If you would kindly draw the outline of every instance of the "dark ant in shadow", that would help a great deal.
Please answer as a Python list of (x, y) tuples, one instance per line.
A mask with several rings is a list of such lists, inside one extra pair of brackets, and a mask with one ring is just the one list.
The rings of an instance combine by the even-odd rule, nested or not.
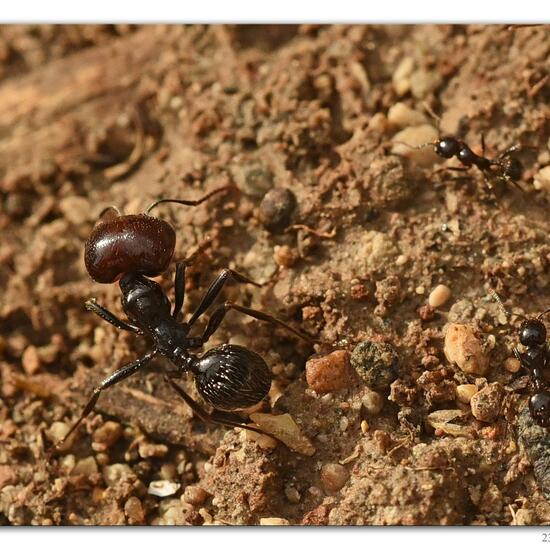
[[(513, 351), (520, 364), (528, 373), (534, 392), (529, 399), (529, 410), (534, 421), (539, 425), (546, 428), (550, 426), (550, 393), (547, 388), (544, 374), (550, 366), (550, 354), (546, 344), (547, 334), (546, 328), (542, 320), (543, 316), (550, 313), (550, 307), (535, 318), (525, 318), (518, 331), (520, 343), (527, 349), (522, 353), (515, 345)], [(491, 292), (508, 320), (510, 316), (497, 293), (492, 289)]]
[[(149, 277), (156, 277), (165, 271), (172, 257), (175, 246), (175, 231), (167, 222), (150, 215), (151, 210), (161, 203), (167, 202), (196, 206), (229, 187), (224, 187), (215, 190), (197, 200), (161, 199), (150, 205), (142, 215), (121, 215), (115, 207), (117, 217), (97, 224), (85, 245), (85, 262), (88, 273), (97, 282), (108, 284), (118, 281), (122, 294), (122, 307), (129, 321), (122, 320), (92, 299), (86, 302), (86, 308), (117, 328), (148, 338), (152, 343), (151, 351), (135, 361), (119, 368), (103, 380), (96, 388), (77, 421), (54, 449), (60, 448), (94, 407), (102, 391), (118, 383), (139, 371), (157, 355), (167, 358), (176, 367), (175, 371), (166, 371), (165, 379), (198, 417), (205, 421), (265, 433), (260, 429), (244, 424), (239, 415), (229, 412), (253, 406), (265, 398), (270, 388), (272, 378), (270, 370), (261, 356), (243, 346), (226, 344), (211, 349), (199, 357), (190, 352), (202, 347), (216, 331), (229, 310), (235, 310), (254, 318), (283, 328), (310, 343), (314, 342), (311, 338), (270, 314), (229, 302), (219, 305), (213, 312), (202, 335), (188, 336), (195, 323), (213, 303), (228, 280), (262, 286), (232, 269), (224, 269), (211, 284), (191, 317), (185, 323), (179, 320), (184, 301), (186, 267), (192, 264), (199, 250), (176, 265), (174, 285), (175, 299), (173, 309), (163, 288)], [(171, 379), (191, 372), (194, 376), (198, 394), (215, 409), (210, 414)]]
[[(465, 171), (475, 165), (482, 173), (488, 188), (494, 194), (493, 181), (500, 181), (513, 185), (521, 191), (526, 192), (519, 183), (523, 175), (523, 165), (513, 154), (524, 147), (517, 144), (510, 147), (493, 160), (485, 157), (485, 141), (482, 133), (481, 140), (482, 155), (478, 155), (463, 141), (453, 136), (441, 135), (434, 141), (415, 146), (400, 142), (396, 142), (414, 149), (420, 149), (430, 146), (434, 146), (434, 152), (443, 159), (450, 159), (454, 157), (461, 163), (463, 167), (449, 167), (445, 168), (457, 171)], [(428, 105), (424, 105), (429, 114), (436, 120), (438, 133), (440, 133), (440, 119)]]

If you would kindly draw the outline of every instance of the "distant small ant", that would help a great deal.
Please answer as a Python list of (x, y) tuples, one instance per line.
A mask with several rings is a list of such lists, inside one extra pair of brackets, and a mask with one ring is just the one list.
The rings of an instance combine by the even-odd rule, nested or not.
[[(514, 354), (523, 368), (527, 370), (535, 393), (529, 398), (529, 409), (532, 417), (536, 423), (543, 427), (550, 427), (550, 393), (546, 387), (544, 373), (550, 365), (550, 354), (546, 345), (547, 333), (546, 328), (542, 320), (543, 316), (550, 312), (550, 307), (537, 317), (525, 319), (518, 330), (520, 343), (527, 349), (522, 354), (517, 347), (513, 348)], [(506, 316), (509, 320), (509, 314), (495, 291), (490, 291)]]
[[(457, 167), (452, 169), (460, 171), (468, 169), (472, 166), (476, 166), (483, 174), (486, 183), (490, 190), (494, 192), (492, 181), (496, 180), (512, 184), (523, 192), (525, 191), (518, 182), (523, 176), (523, 167), (521, 162), (512, 155), (523, 147), (519, 145), (510, 146), (494, 160), (484, 157), (485, 145), (484, 137), (482, 133), (481, 138), (482, 156), (478, 155), (463, 141), (451, 136), (441, 136), (434, 141), (415, 146), (405, 145), (414, 149), (420, 149), (430, 146), (434, 146), (434, 152), (443, 159), (457, 158), (464, 168)], [(440, 129), (440, 118), (433, 112), (429, 106), (425, 105), (427, 111), (436, 120), (438, 132)]]
[(103, 380), (96, 388), (77, 421), (55, 448), (61, 447), (82, 421), (93, 409), (102, 391), (138, 372), (157, 355), (165, 356), (177, 367), (175, 372), (166, 372), (172, 377), (179, 377), (188, 372), (194, 374), (197, 389), (202, 398), (216, 410), (208, 412), (167, 376), (164, 378), (200, 418), (206, 421), (263, 433), (261, 430), (244, 424), (237, 415), (225, 412), (247, 408), (260, 402), (267, 394), (271, 385), (271, 372), (262, 357), (242, 346), (225, 344), (211, 349), (198, 358), (187, 350), (201, 348), (219, 327), (227, 312), (232, 309), (254, 318), (282, 327), (312, 344), (313, 339), (267, 313), (228, 302), (223, 303), (214, 310), (202, 335), (194, 337), (188, 335), (191, 328), (215, 300), (228, 280), (262, 286), (231, 269), (224, 269), (212, 283), (188, 322), (180, 322), (178, 318), (183, 307), (185, 287), (185, 270), (193, 261), (198, 252), (177, 263), (175, 275), (175, 302), (172, 311), (169, 299), (161, 286), (149, 278), (157, 276), (165, 271), (172, 257), (175, 246), (175, 231), (166, 221), (148, 215), (160, 203), (168, 202), (196, 206), (228, 188), (223, 186), (197, 200), (161, 199), (150, 205), (143, 214), (133, 215), (120, 215), (96, 225), (85, 245), (85, 262), (88, 273), (95, 281), (106, 284), (118, 281), (122, 294), (122, 307), (130, 322), (124, 321), (92, 299), (86, 302), (86, 308), (117, 328), (148, 337), (154, 343), (151, 351), (135, 361), (118, 369)]

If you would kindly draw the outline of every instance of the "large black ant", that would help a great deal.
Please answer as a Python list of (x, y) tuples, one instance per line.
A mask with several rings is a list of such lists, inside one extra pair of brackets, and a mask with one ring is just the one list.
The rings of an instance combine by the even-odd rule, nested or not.
[[(523, 192), (525, 191), (518, 182), (523, 176), (523, 167), (521, 162), (512, 155), (523, 147), (517, 144), (510, 147), (493, 160), (484, 157), (485, 145), (484, 137), (482, 133), (481, 140), (482, 155), (478, 155), (463, 141), (448, 135), (440, 136), (434, 141), (415, 146), (403, 144), (414, 149), (420, 149), (430, 146), (434, 146), (434, 152), (443, 159), (450, 159), (454, 157), (459, 160), (463, 167), (454, 167), (453, 170), (466, 170), (473, 166), (477, 167), (482, 173), (489, 189), (494, 193), (492, 181), (501, 181), (513, 185)], [(433, 112), (429, 106), (425, 105), (426, 109), (436, 121), (438, 132), (440, 131), (440, 118)]]
[[(550, 365), (550, 354), (546, 345), (547, 331), (542, 319), (545, 314), (550, 313), (549, 308), (535, 318), (528, 318), (523, 321), (518, 331), (520, 343), (527, 349), (522, 353), (515, 345), (513, 351), (520, 364), (528, 373), (535, 392), (529, 397), (529, 409), (532, 417), (539, 426), (550, 427), (550, 393), (547, 389), (544, 373)], [(492, 290), (493, 295), (508, 319), (509, 315), (498, 295)]]
[(208, 412), (166, 375), (165, 379), (198, 416), (205, 421), (262, 432), (257, 428), (244, 424), (237, 415), (226, 412), (250, 407), (260, 402), (267, 394), (271, 385), (271, 372), (262, 357), (242, 346), (225, 344), (211, 349), (198, 358), (188, 350), (201, 348), (217, 329), (229, 310), (235, 310), (252, 317), (284, 328), (310, 343), (312, 339), (284, 322), (266, 313), (229, 302), (225, 302), (214, 310), (202, 335), (193, 337), (188, 335), (194, 324), (217, 298), (226, 282), (231, 279), (240, 283), (259, 284), (231, 269), (224, 269), (212, 283), (189, 320), (181, 323), (178, 319), (184, 303), (185, 281), (185, 270), (193, 261), (198, 252), (177, 263), (175, 274), (175, 301), (173, 309), (163, 288), (149, 277), (156, 277), (165, 271), (172, 257), (175, 246), (175, 231), (167, 222), (150, 215), (151, 209), (166, 201), (195, 207), (228, 187), (215, 190), (197, 200), (161, 199), (150, 205), (143, 214), (133, 215), (119, 215), (96, 225), (85, 245), (85, 262), (88, 273), (97, 282), (108, 284), (118, 281), (122, 294), (122, 307), (129, 321), (124, 321), (92, 299), (86, 302), (86, 308), (117, 328), (148, 337), (153, 343), (153, 349), (142, 357), (118, 369), (103, 380), (96, 388), (77, 421), (56, 447), (60, 447), (93, 409), (102, 391), (139, 371), (157, 355), (163, 356), (176, 366), (176, 371), (168, 373), (172, 377), (179, 377), (188, 372), (194, 374), (197, 389), (202, 398), (215, 409), (212, 413)]

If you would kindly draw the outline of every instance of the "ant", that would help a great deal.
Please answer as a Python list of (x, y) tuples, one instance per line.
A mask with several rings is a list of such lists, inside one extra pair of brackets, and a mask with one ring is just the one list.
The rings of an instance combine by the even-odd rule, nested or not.
[[(414, 149), (421, 149), (428, 146), (433, 146), (435, 154), (444, 159), (450, 159), (454, 157), (461, 163), (463, 167), (454, 167), (453, 170), (464, 171), (475, 165), (483, 174), (488, 188), (494, 193), (492, 180), (503, 181), (516, 187), (521, 191), (525, 191), (518, 182), (523, 176), (523, 167), (520, 161), (512, 155), (523, 147), (516, 144), (507, 149), (494, 160), (484, 157), (485, 145), (484, 137), (482, 133), (481, 140), (482, 155), (478, 155), (463, 141), (448, 135), (438, 137), (435, 141), (426, 143), (416, 146), (405, 145)], [(430, 115), (436, 120), (438, 132), (440, 131), (440, 119), (426, 103), (424, 106)]]
[[(96, 225), (85, 245), (85, 264), (91, 279), (104, 284), (118, 282), (122, 293), (121, 302), (128, 321), (120, 319), (93, 299), (86, 302), (86, 308), (117, 328), (148, 337), (153, 343), (151, 351), (135, 361), (119, 368), (103, 380), (94, 390), (77, 421), (55, 448), (60, 448), (94, 407), (102, 391), (118, 383), (139, 371), (157, 355), (167, 358), (177, 369), (172, 372), (166, 371), (165, 379), (201, 420), (263, 433), (260, 429), (244, 424), (238, 416), (230, 412), (257, 404), (267, 395), (271, 385), (271, 372), (262, 357), (242, 346), (227, 344), (212, 348), (199, 357), (188, 351), (202, 347), (216, 331), (229, 310), (235, 310), (252, 317), (282, 327), (310, 343), (314, 342), (311, 338), (269, 314), (226, 301), (214, 310), (202, 335), (190, 337), (189, 333), (194, 324), (217, 298), (225, 284), (231, 279), (237, 282), (261, 285), (231, 269), (225, 268), (212, 283), (188, 321), (180, 323), (179, 318), (184, 301), (186, 267), (192, 264), (199, 250), (176, 265), (174, 285), (175, 289), (175, 301), (172, 311), (170, 301), (162, 287), (151, 279), (165, 271), (172, 257), (175, 246), (175, 231), (167, 222), (150, 215), (151, 210), (161, 203), (168, 202), (196, 206), (229, 187), (221, 187), (196, 200), (162, 199), (151, 204), (142, 215), (121, 215), (116, 207), (108, 207), (103, 213), (112, 208), (119, 214), (112, 219)], [(190, 371), (194, 376), (198, 393), (215, 410), (209, 413), (170, 378), (180, 377)]]
[[(550, 354), (546, 345), (547, 333), (546, 328), (542, 320), (543, 316), (550, 312), (550, 307), (535, 318), (526, 318), (522, 323), (518, 331), (520, 343), (527, 349), (522, 354), (515, 345), (513, 351), (521, 366), (527, 370), (535, 392), (531, 396), (529, 400), (529, 409), (532, 417), (538, 425), (546, 428), (550, 427), (550, 393), (546, 387), (544, 373), (550, 365)], [(490, 291), (508, 319), (509, 314), (495, 291)]]

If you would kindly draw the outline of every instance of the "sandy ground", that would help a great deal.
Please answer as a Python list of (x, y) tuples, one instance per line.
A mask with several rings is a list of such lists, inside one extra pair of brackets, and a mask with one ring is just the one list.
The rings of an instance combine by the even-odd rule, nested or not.
[[(549, 27), (463, 26), (241, 26), (16, 26), (0, 27), (0, 405), (0, 524), (421, 524), (542, 524), (550, 522), (550, 473), (547, 432), (535, 426), (524, 406), (530, 392), (529, 379), (510, 362), (521, 315), (535, 315), (549, 307), (548, 197), (550, 181), (548, 58), (550, 51)], [(289, 413), (315, 450), (308, 455), (248, 433), (203, 423), (162, 380), (164, 360), (103, 393), (94, 411), (60, 454), (48, 459), (46, 452), (76, 420), (95, 385), (110, 372), (147, 352), (148, 341), (110, 326), (83, 308), (90, 297), (121, 315), (119, 286), (91, 282), (83, 263), (84, 244), (102, 209), (110, 204), (136, 214), (158, 197), (196, 198), (224, 184), (233, 189), (193, 209), (168, 204), (155, 212), (177, 229), (176, 260), (185, 257), (209, 237), (210, 245), (188, 271), (185, 313), (192, 311), (212, 279), (226, 266), (236, 269), (264, 285), (227, 285), (225, 299), (269, 311), (324, 344), (312, 346), (279, 329), (231, 311), (209, 344), (243, 344), (263, 356), (275, 378), (262, 412)], [(458, 175), (429, 149), (411, 150), (392, 143), (437, 135), (437, 122), (425, 111), (426, 102), (441, 117), (440, 130), (463, 139), (479, 154), (483, 134), (489, 159), (518, 143), (524, 191), (498, 183), (492, 193), (475, 167)], [(443, 353), (444, 336), (451, 322), (470, 326), (480, 346), (481, 365), (467, 373)], [(429, 294), (439, 283), (448, 286), (452, 296), (435, 310), (427, 307)], [(338, 350), (321, 365), (327, 384), (322, 388), (308, 360)], [(374, 367), (355, 347), (364, 342), (383, 353)], [(172, 298), (174, 262), (159, 280)], [(513, 315), (506, 319), (488, 289), (495, 289)], [(191, 377), (180, 383), (197, 398)]]

